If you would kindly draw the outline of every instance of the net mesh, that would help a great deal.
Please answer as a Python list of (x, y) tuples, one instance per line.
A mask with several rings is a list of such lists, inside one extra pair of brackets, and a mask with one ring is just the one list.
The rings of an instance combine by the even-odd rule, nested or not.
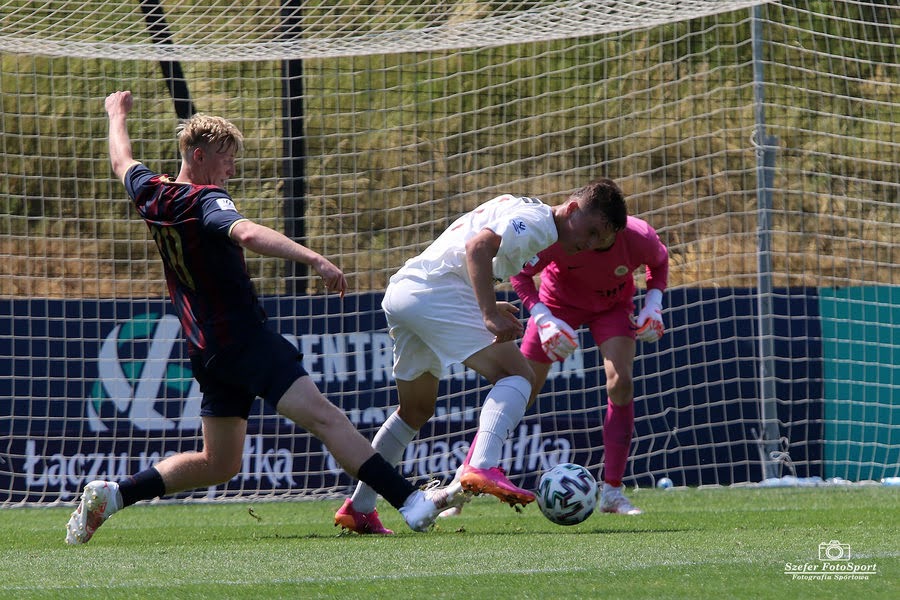
[[(198, 446), (198, 395), (167, 313), (160, 260), (149, 236), (109, 171), (103, 98), (114, 89), (131, 89), (137, 102), (129, 123), (136, 156), (157, 172), (177, 173), (175, 82), (182, 81), (198, 111), (226, 116), (242, 129), (247, 143), (229, 190), (244, 215), (283, 232), (290, 229), (285, 118), (291, 101), (302, 106), (302, 131), (294, 134), (304, 150), (303, 243), (331, 258), (346, 271), (352, 293), (342, 302), (325, 296), (316, 278), (295, 277), (281, 261), (248, 254), (248, 266), (277, 328), (297, 343), (316, 382), (370, 438), (396, 402), (390, 371), (390, 344), (377, 302), (391, 274), (434, 239), (456, 216), (499, 193), (521, 193), (554, 203), (598, 175), (616, 178), (628, 196), (629, 211), (654, 225), (671, 252), (665, 339), (657, 346), (640, 345), (635, 367), (636, 433), (626, 484), (648, 485), (664, 474), (685, 485), (755, 482), (772, 473), (862, 479), (898, 474), (897, 286), (900, 282), (900, 111), (899, 9), (891, 2), (631, 1), (595, 2), (303, 2), (299, 8), (272, 2), (0, 2), (0, 231), (0, 400), (6, 407), (0, 461), (5, 503), (68, 501), (90, 475), (117, 476), (147, 464), (165, 452)], [(553, 371), (538, 404), (509, 442), (504, 455), (515, 480), (528, 486), (549, 464), (567, 457), (602, 472), (603, 361), (584, 330), (581, 351)], [(259, 407), (240, 476), (230, 485), (189, 497), (287, 497), (344, 493), (351, 483), (310, 436)], [(452, 475), (474, 432), (485, 383), (460, 367), (443, 382), (437, 416), (408, 451), (400, 469), (411, 478)], [(759, 184), (761, 155), (774, 151), (769, 183)], [(177, 61), (182, 77), (163, 75)], [(302, 58), (300, 72), (285, 69)]]

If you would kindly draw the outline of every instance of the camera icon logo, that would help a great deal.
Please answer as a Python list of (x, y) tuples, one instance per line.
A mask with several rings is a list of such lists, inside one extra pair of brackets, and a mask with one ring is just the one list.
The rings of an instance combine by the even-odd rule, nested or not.
[(843, 544), (836, 540), (830, 540), (832, 541), (820, 543), (818, 549), (819, 560), (824, 561), (850, 561), (850, 544)]

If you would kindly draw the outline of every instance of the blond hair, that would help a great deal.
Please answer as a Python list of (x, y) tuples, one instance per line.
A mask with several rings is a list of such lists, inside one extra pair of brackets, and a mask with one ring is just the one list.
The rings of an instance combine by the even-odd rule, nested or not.
[(243, 150), (243, 135), (236, 126), (224, 118), (197, 113), (190, 118), (180, 123), (176, 131), (180, 152), (183, 157), (188, 157), (192, 149), (200, 146), (220, 152), (231, 150), (236, 154)]

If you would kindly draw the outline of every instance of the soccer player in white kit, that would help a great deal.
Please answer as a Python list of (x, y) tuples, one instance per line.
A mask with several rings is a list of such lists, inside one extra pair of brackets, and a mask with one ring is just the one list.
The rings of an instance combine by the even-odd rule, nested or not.
[[(536, 262), (538, 252), (556, 243), (568, 254), (607, 246), (625, 222), (626, 214), (623, 193), (611, 179), (599, 179), (574, 192), (565, 202), (552, 208), (537, 199), (506, 194), (492, 199), (459, 218), (421, 254), (409, 260), (390, 280), (382, 304), (394, 345), (394, 373), (399, 395), (399, 409), (390, 415), (374, 437), (373, 447), (392, 464), (400, 464), (404, 450), (434, 413), (440, 376), (452, 364), (461, 362), (493, 383), (480, 412), (479, 427), (466, 464), (460, 471), (460, 481), (465, 492), (491, 494), (512, 505), (533, 502), (534, 494), (512, 484), (499, 466), (504, 442), (520, 421), (533, 394), (534, 373), (515, 342), (524, 330), (513, 304), (497, 301), (494, 285), (520, 272), (529, 261)], [(389, 534), (375, 512), (377, 493), (362, 482), (335, 515), (335, 525), (363, 534)]]
[[(582, 325), (588, 326), (603, 358), (608, 402), (603, 428), (604, 464), (600, 507), (603, 512), (634, 515), (641, 512), (623, 494), (622, 483), (632, 438), (634, 415), (632, 371), (637, 338), (645, 342), (655, 342), (663, 335), (664, 329), (661, 316), (662, 294), (668, 283), (668, 251), (653, 228), (643, 220), (629, 216), (625, 228), (617, 233), (610, 245), (572, 255), (556, 244), (539, 253), (537, 262), (526, 266), (520, 274), (511, 277), (511, 283), (531, 316), (520, 347), (536, 375), (532, 403), (541, 389), (553, 362), (563, 360), (575, 350), (578, 338), (575, 330)], [(634, 320), (634, 270), (645, 266), (647, 290), (642, 310)], [(540, 273), (540, 289), (536, 287), (534, 276)]]

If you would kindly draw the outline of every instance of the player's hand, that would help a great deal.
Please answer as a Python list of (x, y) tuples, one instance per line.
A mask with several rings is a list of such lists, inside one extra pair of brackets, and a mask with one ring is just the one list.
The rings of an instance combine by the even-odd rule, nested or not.
[(660, 290), (656, 289), (650, 289), (645, 296), (644, 306), (634, 323), (636, 328), (635, 334), (636, 338), (644, 342), (656, 342), (664, 335), (664, 326), (661, 315), (662, 305), (661, 307), (662, 294)]
[(109, 116), (126, 115), (130, 112), (133, 106), (133, 97), (131, 91), (116, 91), (107, 96), (105, 103), (105, 108)]
[(347, 287), (346, 277), (341, 270), (327, 259), (322, 257), (317, 261), (313, 265), (317, 272), (323, 280), (325, 286), (328, 291), (339, 292), (341, 298), (343, 298)]
[(554, 361), (564, 360), (572, 354), (578, 347), (577, 334), (567, 323), (554, 317), (548, 308), (543, 303), (536, 303), (530, 311), (541, 341), (541, 346), (547, 357)]
[(488, 330), (495, 335), (494, 343), (502, 343), (516, 340), (523, 332), (523, 327), (517, 316), (518, 312), (518, 308), (512, 304), (507, 302), (496, 302), (496, 311), (490, 314), (484, 316), (484, 321)]

